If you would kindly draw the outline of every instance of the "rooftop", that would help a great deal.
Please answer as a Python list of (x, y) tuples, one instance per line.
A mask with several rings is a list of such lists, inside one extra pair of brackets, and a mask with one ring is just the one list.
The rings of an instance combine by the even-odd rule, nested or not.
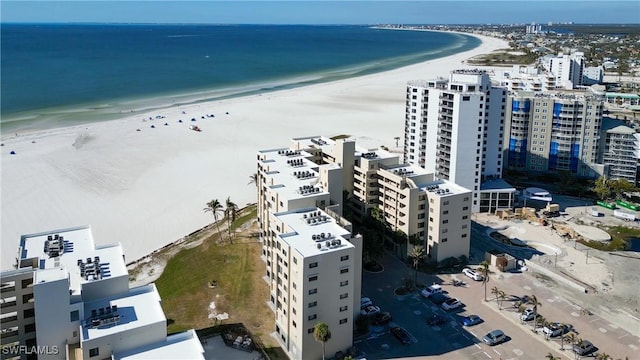
[(275, 214), (273, 215), (285, 224), (291, 231), (278, 235), (281, 239), (292, 247), (304, 257), (309, 257), (354, 247), (347, 239), (351, 237), (350, 232), (341, 226), (330, 216), (325, 212), (316, 208), (310, 208)]
[(423, 190), (440, 196), (444, 196), (455, 195), (465, 193), (470, 193), (471, 191), (463, 187), (452, 182), (440, 179), (436, 179), (432, 181), (418, 185)]
[(516, 190), (515, 188), (504, 180), (499, 178), (489, 179), (481, 183), (480, 190), (481, 191), (501, 190), (504, 191), (515, 192)]
[[(87, 282), (98, 281), (111, 277), (122, 276), (128, 274), (124, 261), (122, 248), (119, 244), (95, 247), (90, 227), (85, 226), (51, 231), (21, 236), (19, 252), (20, 262), (24, 265), (29, 265), (29, 261), (40, 270), (37, 275), (37, 282), (57, 280), (68, 275), (70, 282), (70, 289), (79, 292), (82, 284)], [(43, 270), (62, 269), (67, 271), (44, 271)]]
[(356, 151), (355, 156), (367, 159), (385, 159), (396, 158), (400, 155), (381, 149), (367, 149), (357, 146), (356, 147)]
[(161, 322), (166, 322), (166, 318), (160, 304), (161, 300), (154, 283), (131, 289), (130, 288), (128, 293), (84, 303), (84, 308), (85, 318), (82, 324), (81, 342), (107, 336)]
[(204, 359), (203, 355), (204, 351), (201, 343), (194, 330), (192, 329), (188, 331), (167, 336), (166, 341), (135, 349), (136, 350), (115, 354), (113, 356), (113, 360), (159, 359)]

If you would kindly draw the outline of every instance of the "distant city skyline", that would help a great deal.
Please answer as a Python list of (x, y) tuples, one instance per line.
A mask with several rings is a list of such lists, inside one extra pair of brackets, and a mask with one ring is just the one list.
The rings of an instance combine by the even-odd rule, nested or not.
[(335, 24), (353, 25), (376, 24), (476, 24), (555, 23), (640, 24), (640, 2), (633, 0), (603, 1), (575, 0), (556, 1), (540, 0), (518, 1), (456, 1), (309, 1), (122, 1), (1, 1), (1, 23), (156, 23), (179, 24), (314, 24), (318, 25)]

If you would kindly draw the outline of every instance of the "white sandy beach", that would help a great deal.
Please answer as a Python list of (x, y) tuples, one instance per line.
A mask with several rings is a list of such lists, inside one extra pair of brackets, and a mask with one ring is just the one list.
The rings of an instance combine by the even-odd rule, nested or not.
[[(228, 196), (241, 207), (256, 201), (255, 188), (247, 182), (256, 169), (256, 152), (260, 149), (288, 146), (291, 137), (346, 134), (367, 139), (367, 144), (395, 146), (394, 136), (403, 137), (406, 81), (446, 77), (451, 69), (465, 68), (463, 61), (473, 56), (509, 46), (505, 41), (481, 36), (482, 45), (470, 51), (377, 74), (259, 95), (154, 111), (144, 116), (25, 134), (3, 134), (1, 152), (1, 231), (2, 269), (9, 269), (14, 263), (20, 235), (80, 225), (91, 225), (96, 245), (121, 242), (129, 263), (212, 222), (212, 215), (202, 211), (206, 202), (216, 198), (223, 203)], [(188, 130), (193, 123), (199, 126), (203, 132)], [(147, 120), (157, 116), (165, 116), (161, 119)]]

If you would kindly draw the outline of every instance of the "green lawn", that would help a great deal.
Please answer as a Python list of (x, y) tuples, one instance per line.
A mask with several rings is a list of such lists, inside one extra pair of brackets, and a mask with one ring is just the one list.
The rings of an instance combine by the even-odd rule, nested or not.
[[(266, 305), (269, 295), (268, 285), (261, 279), (265, 271), (264, 264), (260, 258), (262, 245), (250, 236), (256, 229), (247, 229), (233, 238), (234, 245), (229, 244), (226, 224), (221, 223), (220, 228), (223, 237), (221, 242), (218, 234), (208, 235), (200, 245), (183, 249), (169, 259), (161, 276), (155, 282), (162, 299), (162, 305), (168, 320), (168, 332), (173, 333), (193, 328), (213, 332), (217, 332), (212, 328), (214, 321), (208, 319), (210, 302), (215, 302), (217, 313), (229, 313), (229, 319), (223, 321), (224, 324), (241, 323), (250, 331), (261, 340), (273, 359), (279, 359), (277, 342), (269, 335), (274, 329), (274, 314)], [(238, 218), (231, 226), (235, 229), (254, 219), (256, 215), (256, 209), (254, 205), (238, 214)], [(208, 283), (214, 279), (217, 283), (215, 288), (210, 288)], [(198, 240), (195, 234), (188, 243)], [(214, 233), (217, 228), (213, 227)]]
[(580, 242), (592, 248), (604, 251), (621, 251), (627, 249), (627, 240), (630, 238), (636, 238), (640, 237), (640, 229), (629, 228), (621, 226), (606, 228), (604, 230), (611, 235), (611, 242), (587, 241), (582, 241)]

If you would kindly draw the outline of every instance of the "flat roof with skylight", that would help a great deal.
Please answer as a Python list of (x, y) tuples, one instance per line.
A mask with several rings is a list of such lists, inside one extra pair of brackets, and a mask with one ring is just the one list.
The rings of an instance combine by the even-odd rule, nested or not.
[(437, 179), (431, 182), (420, 184), (419, 187), (426, 191), (442, 197), (443, 196), (447, 196), (460, 194), (465, 193), (471, 193), (470, 190), (463, 187), (452, 182), (440, 179)]
[(115, 334), (142, 327), (160, 322), (165, 322), (166, 318), (160, 304), (161, 300), (154, 283), (148, 285), (130, 289), (128, 293), (84, 303), (84, 308), (85, 318), (82, 324), (81, 341), (85, 341)]
[(297, 251), (304, 257), (315, 256), (334, 251), (342, 250), (355, 247), (347, 239), (351, 238), (350, 232), (341, 226), (330, 216), (325, 212), (316, 208), (274, 214), (274, 216), (292, 230), (277, 236)]
[[(262, 152), (268, 157), (264, 161), (269, 161), (269, 172), (266, 173), (268, 177), (272, 178), (272, 189), (280, 194), (285, 199), (292, 199), (314, 195), (327, 194), (320, 186), (317, 186), (319, 179), (318, 169), (320, 165), (318, 165), (308, 159), (311, 155), (305, 151), (276, 149)], [(332, 164), (322, 165), (324, 167), (337, 167), (337, 165)]]
[[(122, 248), (119, 244), (95, 247), (90, 227), (84, 226), (26, 235), (21, 236), (19, 252), (20, 264), (29, 266), (29, 261), (34, 261), (33, 265), (40, 270), (65, 269), (69, 273), (70, 289), (78, 292), (82, 284), (87, 282), (96, 281), (112, 277), (121, 276), (128, 274), (124, 261)], [(39, 271), (37, 282), (56, 280), (63, 276), (61, 272)]]

